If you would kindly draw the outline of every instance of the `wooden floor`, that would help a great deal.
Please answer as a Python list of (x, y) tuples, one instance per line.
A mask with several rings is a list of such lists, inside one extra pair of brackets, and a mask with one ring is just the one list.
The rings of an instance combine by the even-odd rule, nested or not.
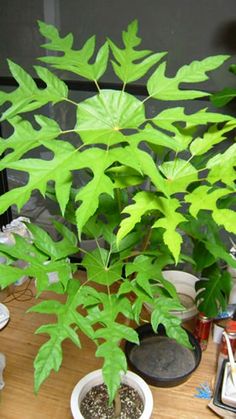
[[(50, 316), (40, 315), (36, 313), (25, 314), (26, 309), (35, 304), (34, 298), (28, 302), (12, 301), (7, 304), (10, 311), (11, 319), (7, 327), (0, 332), (0, 351), (6, 355), (7, 363), (4, 375), (6, 386), (0, 393), (1, 398), (0, 407), (0, 419), (71, 419), (70, 406), (70, 394), (77, 381), (87, 373), (100, 367), (102, 361), (94, 357), (95, 346), (86, 338), (82, 339), (83, 349), (79, 350), (70, 342), (65, 342), (63, 346), (65, 354), (61, 370), (56, 374), (52, 374), (42, 387), (38, 395), (34, 396), (33, 387), (33, 360), (39, 347), (45, 340), (44, 335), (34, 335), (35, 328), (47, 320), (51, 320)], [(196, 393), (196, 387), (207, 381), (212, 384), (215, 371), (216, 349), (214, 344), (210, 342), (208, 348), (203, 354), (202, 362), (198, 369), (187, 382), (179, 386), (171, 388), (163, 388), (151, 387), (154, 398), (154, 410), (152, 418), (165, 419), (205, 419), (217, 417), (207, 406), (208, 401), (194, 397)]]

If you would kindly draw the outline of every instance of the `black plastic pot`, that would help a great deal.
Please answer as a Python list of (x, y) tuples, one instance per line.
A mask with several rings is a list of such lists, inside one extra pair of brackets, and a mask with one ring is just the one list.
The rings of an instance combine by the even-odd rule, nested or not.
[(184, 347), (166, 335), (165, 328), (161, 325), (160, 325), (156, 334), (149, 323), (138, 328), (135, 330), (139, 333), (140, 345), (138, 345), (128, 342), (125, 345), (125, 353), (129, 364), (133, 371), (140, 375), (147, 383), (159, 387), (170, 387), (179, 385), (187, 380), (197, 368), (201, 360), (201, 356), (202, 354), (200, 346), (193, 334), (185, 329), (188, 334), (190, 343), (193, 347), (192, 350)]

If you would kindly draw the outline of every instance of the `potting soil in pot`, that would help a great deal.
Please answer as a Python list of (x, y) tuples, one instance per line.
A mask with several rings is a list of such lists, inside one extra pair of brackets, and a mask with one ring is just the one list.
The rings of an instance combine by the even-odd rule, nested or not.
[(159, 377), (165, 379), (170, 379), (183, 376), (195, 368), (195, 358), (193, 352), (177, 343), (174, 339), (167, 338), (166, 336), (152, 336), (152, 337), (143, 339), (141, 345), (134, 347), (130, 355), (131, 360), (139, 370), (151, 376)]
[[(85, 419), (114, 419), (114, 406), (108, 407), (108, 396), (105, 384), (101, 384), (93, 387), (86, 395), (82, 401), (80, 405), (80, 410)], [(120, 419), (139, 419), (142, 413), (144, 408), (143, 403), (137, 391), (128, 385), (122, 384), (119, 391), (120, 398), (121, 404), (121, 412)]]

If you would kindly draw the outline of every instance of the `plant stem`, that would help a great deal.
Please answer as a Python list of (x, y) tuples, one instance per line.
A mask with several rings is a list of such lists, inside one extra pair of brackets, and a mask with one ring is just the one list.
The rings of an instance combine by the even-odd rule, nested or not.
[(96, 86), (99, 93), (100, 93), (101, 89), (100, 91), (100, 87), (96, 79), (94, 79), (94, 82)]
[(114, 401), (113, 404), (114, 402), (114, 418), (120, 418), (121, 414), (121, 401), (120, 397), (119, 390), (117, 390)]
[(78, 103), (68, 98), (64, 98), (65, 101), (72, 104), (76, 106), (78, 106)]
[(143, 252), (144, 251), (147, 249), (150, 239), (152, 231), (151, 227), (150, 227), (145, 237), (143, 242), (141, 251)]
[(115, 189), (115, 194), (116, 198), (119, 211), (120, 215), (121, 214), (122, 208), (121, 202), (121, 198), (120, 189), (118, 188)]

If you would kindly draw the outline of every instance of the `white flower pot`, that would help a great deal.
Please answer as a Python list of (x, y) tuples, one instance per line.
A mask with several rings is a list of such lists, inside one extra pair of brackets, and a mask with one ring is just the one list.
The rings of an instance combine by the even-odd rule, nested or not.
[[(99, 385), (103, 383), (102, 371), (101, 369), (92, 372), (88, 374), (79, 381), (74, 388), (72, 393), (71, 398), (70, 404), (72, 413), (74, 419), (84, 419), (80, 411), (80, 405), (87, 392), (94, 386)], [(144, 410), (139, 419), (150, 419), (152, 414), (153, 406), (153, 399), (151, 391), (149, 387), (143, 379), (136, 374), (130, 371), (126, 371), (128, 372), (122, 377), (122, 383), (126, 384), (130, 386), (136, 390), (140, 396), (143, 402), (144, 406)]]
[[(195, 303), (196, 293), (195, 288), (195, 284), (199, 279), (195, 276), (189, 273), (183, 271), (175, 270), (167, 270), (162, 272), (165, 279), (172, 283), (175, 287), (178, 294), (179, 294), (180, 300), (185, 307), (185, 310), (175, 311), (170, 312), (183, 321), (191, 320), (197, 313), (197, 308)], [(150, 313), (152, 310), (152, 306), (145, 302), (145, 306)]]

